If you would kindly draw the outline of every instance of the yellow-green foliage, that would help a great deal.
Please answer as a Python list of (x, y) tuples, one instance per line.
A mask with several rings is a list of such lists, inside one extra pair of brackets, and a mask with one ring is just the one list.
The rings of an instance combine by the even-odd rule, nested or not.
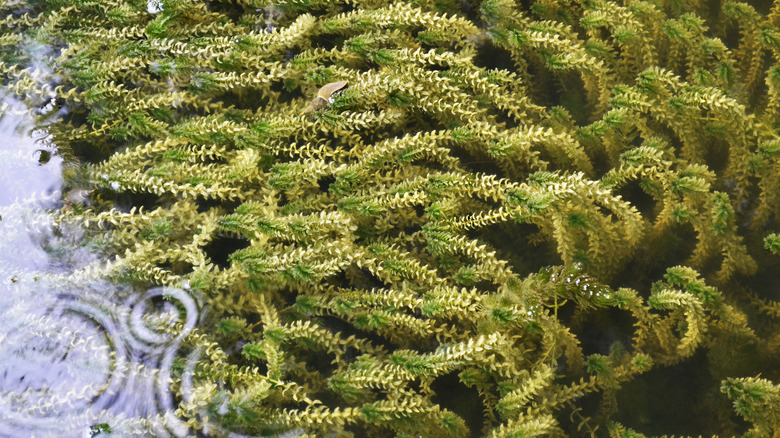
[[(758, 435), (779, 433), (777, 388), (766, 380), (736, 377), (759, 374), (778, 381), (778, 321), (758, 318), (757, 310), (776, 309), (771, 293), (758, 279), (776, 280), (777, 260), (761, 246), (778, 253), (777, 226), (780, 203), (780, 32), (780, 5), (686, 1), (379, 1), (161, 1), (157, 13), (144, 1), (50, 1), (3, 5), (1, 74), (8, 92), (37, 109), (53, 98), (44, 116), (63, 110), (46, 128), (69, 162), (68, 184), (92, 190), (90, 205), (64, 208), (60, 220), (83, 223), (112, 260), (95, 268), (119, 280), (182, 287), (208, 301), (208, 321), (186, 340), (189, 350), (201, 352), (193, 389), (176, 411), (192, 427), (262, 436), (294, 430), (314, 436), (522, 436), (588, 434), (691, 433), (635, 412), (633, 406), (671, 403), (678, 393), (640, 392), (666, 374), (687, 370), (698, 384), (689, 398), (702, 406), (701, 433), (742, 434), (719, 385)], [(331, 86), (318, 104), (309, 106), (322, 86), (344, 80), (349, 87)]]
[(724, 381), (721, 389), (733, 402), (735, 410), (747, 420), (751, 422), (754, 426), (746, 435), (758, 437), (771, 435), (780, 428), (780, 387), (765, 379), (751, 377), (749, 378), (729, 378)]

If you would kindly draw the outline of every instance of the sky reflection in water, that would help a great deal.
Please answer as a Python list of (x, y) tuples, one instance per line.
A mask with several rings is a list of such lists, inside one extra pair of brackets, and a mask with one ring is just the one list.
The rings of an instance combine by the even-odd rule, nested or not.
[[(54, 233), (54, 220), (45, 209), (56, 208), (60, 195), (62, 161), (53, 145), (46, 145), (43, 132), (36, 132), (22, 116), (6, 115), (0, 122), (0, 436), (18, 437), (41, 436), (108, 436), (108, 427), (114, 435), (187, 436), (187, 428), (173, 415), (174, 401), (170, 390), (171, 372), (181, 341), (196, 325), (200, 314), (200, 304), (183, 289), (157, 288), (146, 290), (109, 283), (86, 267), (102, 263), (78, 242), (83, 230), (60, 225)], [(183, 387), (188, 387), (189, 371), (184, 370)], [(167, 329), (178, 323), (182, 332)]]

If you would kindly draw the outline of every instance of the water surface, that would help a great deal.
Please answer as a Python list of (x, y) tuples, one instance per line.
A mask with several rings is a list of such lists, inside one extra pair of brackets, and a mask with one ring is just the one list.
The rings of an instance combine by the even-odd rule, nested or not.
[[(0, 300), (0, 436), (18, 437), (41, 436), (124, 436), (130, 434), (157, 436), (187, 436), (189, 430), (174, 414), (175, 402), (171, 389), (173, 364), (179, 352), (182, 338), (193, 330), (201, 314), (200, 304), (184, 289), (172, 288), (142, 289), (109, 281), (103, 274), (104, 261), (97, 257), (85, 237), (87, 231), (74, 224), (57, 220), (54, 212), (76, 198), (80, 189), (62, 195), (62, 161), (56, 146), (47, 142), (45, 131), (37, 129), (18, 103), (10, 102), (17, 113), (9, 112), (0, 121)], [(185, 367), (183, 386), (187, 386), (187, 371)]]

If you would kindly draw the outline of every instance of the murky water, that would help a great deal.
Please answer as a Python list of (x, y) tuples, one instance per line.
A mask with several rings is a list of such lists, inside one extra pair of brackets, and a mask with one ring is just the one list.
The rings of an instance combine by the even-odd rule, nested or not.
[(59, 206), (62, 164), (55, 145), (47, 144), (44, 133), (33, 130), (30, 122), (21, 116), (7, 115), (0, 122), (0, 436), (18, 437), (41, 436), (71, 437), (144, 435), (151, 436), (188, 436), (188, 429), (175, 415), (176, 404), (171, 386), (175, 358), (183, 357), (182, 393), (187, 394), (188, 377), (196, 354), (181, 351), (181, 341), (197, 324), (202, 314), (200, 305), (185, 289), (157, 288), (145, 290), (110, 282), (100, 276), (100, 261), (82, 241), (83, 230), (71, 224), (58, 224), (48, 211)]

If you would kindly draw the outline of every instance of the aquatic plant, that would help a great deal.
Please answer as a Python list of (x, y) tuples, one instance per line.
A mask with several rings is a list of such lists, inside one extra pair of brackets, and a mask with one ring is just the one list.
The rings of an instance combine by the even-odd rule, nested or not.
[[(89, 194), (64, 203), (58, 221), (83, 224), (110, 261), (92, 264), (73, 276), (108, 275), (116, 281), (182, 288), (207, 303), (208, 319), (183, 339), (179, 370), (193, 357), (192, 386), (175, 383), (182, 400), (176, 413), (193, 429), (264, 436), (294, 431), (309, 436), (509, 436), (665, 433), (745, 433), (727, 398), (758, 436), (778, 428), (777, 381), (778, 303), (774, 285), (780, 200), (780, 143), (776, 131), (780, 107), (780, 8), (775, 4), (650, 1), (262, 1), (58, 1), (8, 2), (3, 7), (1, 73), (6, 92), (29, 104), (69, 164), (65, 174), (70, 188)], [(680, 401), (697, 404), (707, 420), (681, 426), (664, 423), (657, 412)], [(657, 385), (669, 376), (693, 380), (697, 385), (682, 398), (679, 388)]]

